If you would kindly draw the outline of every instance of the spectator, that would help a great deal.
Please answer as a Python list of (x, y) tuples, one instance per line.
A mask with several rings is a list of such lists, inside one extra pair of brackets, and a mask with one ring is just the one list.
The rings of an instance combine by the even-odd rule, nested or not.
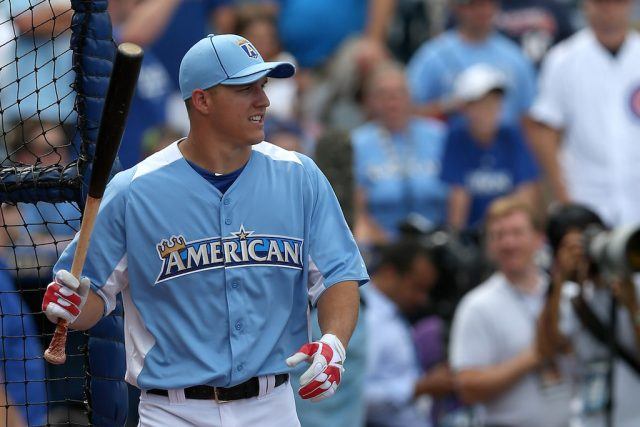
[[(254, 13), (239, 17), (237, 34), (245, 37), (250, 40), (255, 40), (255, 46), (265, 61), (284, 62), (296, 63), (295, 58), (289, 53), (282, 50), (275, 20), (271, 15)], [(298, 85), (295, 78), (289, 79), (271, 79), (265, 89), (266, 93), (270, 100), (270, 105), (267, 118), (274, 117), (283, 120), (293, 120), (297, 113), (296, 109)]]
[[(586, 256), (584, 249), (585, 231), (593, 227), (601, 228), (605, 226), (596, 213), (581, 205), (569, 204), (561, 207), (551, 214), (548, 222), (547, 235), (555, 256), (553, 265), (554, 281), (550, 299), (541, 317), (539, 336), (540, 347), (546, 357), (572, 350), (577, 360), (581, 402), (581, 422), (584, 427), (598, 427), (609, 425), (620, 427), (636, 427), (640, 418), (640, 408), (637, 403), (637, 392), (640, 388), (640, 365), (637, 361), (634, 368), (628, 359), (621, 357), (619, 351), (611, 360), (609, 339), (612, 334), (618, 346), (627, 352), (632, 360), (640, 361), (640, 330), (633, 320), (638, 315), (637, 303), (640, 296), (640, 282), (620, 281), (615, 300), (617, 301), (615, 330), (611, 326), (612, 297), (614, 293), (610, 279), (598, 273)], [(599, 337), (583, 319), (583, 309), (592, 313), (604, 334)], [(613, 399), (611, 407), (608, 399)]]
[(531, 127), (531, 142), (549, 182), (554, 198), (561, 203), (572, 201), (583, 204), (595, 210), (608, 225), (640, 223), (640, 198), (636, 196), (640, 183), (640, 92), (640, 35), (629, 27), (633, 2), (629, 0), (584, 0), (584, 10), (589, 26), (551, 50), (543, 65), (540, 77), (540, 93), (530, 113), (534, 121)]
[(446, 117), (457, 111), (458, 103), (452, 95), (453, 83), (457, 75), (473, 64), (484, 62), (494, 66), (504, 73), (508, 81), (510, 90), (506, 94), (503, 109), (503, 119), (514, 124), (528, 109), (535, 94), (535, 79), (533, 66), (516, 44), (496, 32), (494, 22), (499, 9), (497, 0), (454, 0), (454, 11), (458, 26), (427, 42), (413, 56), (408, 67), (408, 73), (412, 96), (421, 114), (429, 116)]
[[(119, 159), (123, 168), (128, 169), (142, 160), (142, 144), (145, 132), (153, 127), (162, 125), (166, 122), (168, 104), (170, 97), (176, 88), (163, 64), (159, 61), (152, 51), (147, 50), (144, 56), (133, 99), (131, 103), (128, 122), (123, 136), (119, 151)], [(175, 0), (110, 0), (108, 6), (113, 25), (114, 38), (119, 42), (135, 41), (142, 44), (143, 49), (154, 40), (164, 29), (179, 3)]]
[(273, 144), (290, 151), (305, 153), (305, 149), (304, 136), (301, 127), (294, 121), (280, 120), (272, 118), (265, 123), (265, 140), (269, 141)]
[(500, 123), (499, 118), (504, 94), (507, 90), (507, 83), (502, 73), (496, 69), (485, 64), (478, 64), (469, 68), (459, 75), (455, 83), (454, 95), (463, 102), (461, 119), (455, 121), (449, 130), (442, 168), (442, 179), (451, 186), (449, 198), (448, 223), (454, 230), (479, 227), (488, 206), (496, 198), (514, 193), (533, 206), (535, 202), (537, 173), (537, 168), (517, 124), (509, 125)]
[(523, 52), (534, 64), (538, 65), (550, 47), (572, 35), (574, 30), (568, 6), (556, 0), (512, 0), (501, 3), (501, 8), (496, 21), (497, 29), (515, 42), (519, 44)]
[(371, 284), (363, 290), (367, 305), (365, 314), (366, 324), (369, 331), (367, 349), (368, 364), (365, 382), (365, 398), (367, 409), (367, 425), (378, 427), (420, 427), (429, 425), (427, 416), (419, 410), (416, 400), (422, 396), (443, 396), (453, 391), (453, 378), (446, 364), (439, 364), (427, 373), (421, 373), (410, 326), (405, 317), (424, 307), (430, 289), (437, 279), (437, 272), (430, 255), (422, 246), (410, 240), (384, 246), (379, 264), (372, 276)]
[(444, 223), (447, 192), (446, 186), (439, 180), (440, 166), (444, 141), (444, 128), (435, 121), (413, 116), (408, 88), (404, 71), (400, 66), (390, 63), (386, 63), (376, 67), (365, 86), (365, 98), (373, 120), (355, 130), (352, 134), (354, 153), (354, 166), (357, 183), (355, 236), (363, 243), (384, 243), (398, 234), (398, 224), (411, 213), (419, 213), (437, 226)]
[(276, 0), (279, 5), (279, 28), (284, 47), (299, 61), (301, 67), (308, 69), (322, 66), (335, 53), (342, 43), (350, 37), (359, 37), (363, 36), (373, 43), (383, 45), (385, 42), (389, 24), (393, 16), (396, 0), (327, 0), (319, 1), (297, 0)]
[(537, 318), (544, 303), (548, 280), (544, 273), (534, 262), (534, 257), (542, 242), (542, 238), (529, 206), (515, 198), (503, 198), (493, 202), (486, 215), (486, 236), (488, 253), (495, 263), (498, 271), (463, 298), (454, 316), (450, 346), (450, 362), (457, 375), (456, 379), (460, 395), (467, 404), (479, 404), (479, 415), (487, 425), (529, 427), (566, 427), (569, 420), (570, 387), (568, 383), (547, 381), (541, 370), (542, 363), (534, 344)]
[[(308, 427), (364, 427), (365, 406), (364, 401), (365, 378), (367, 362), (367, 342), (368, 336), (364, 318), (366, 307), (362, 306), (356, 327), (347, 347), (349, 357), (345, 360), (344, 367), (348, 375), (344, 376), (336, 393), (332, 398), (316, 402), (303, 399), (295, 392), (296, 407), (301, 426)], [(317, 310), (311, 311), (312, 340), (319, 339), (322, 335), (319, 327)], [(299, 368), (289, 377), (294, 390), (299, 389), (299, 375), (305, 371)]]
[(15, 206), (3, 205), (1, 209), (0, 250), (0, 322), (1, 334), (0, 357), (0, 386), (8, 401), (8, 411), (4, 414), (9, 426), (34, 425), (44, 425), (47, 420), (47, 396), (45, 380), (45, 367), (42, 357), (43, 351), (39, 339), (40, 333), (36, 326), (33, 313), (21, 298), (22, 293), (16, 287), (8, 269), (6, 261), (8, 256), (15, 256), (11, 251), (24, 224)]
[(7, 67), (2, 74), (4, 81), (0, 82), (2, 89), (2, 120), (4, 130), (11, 128), (10, 124), (31, 118), (73, 124), (75, 117), (74, 105), (75, 101), (75, 93), (72, 88), (75, 77), (72, 67), (72, 53), (70, 49), (70, 26), (73, 13), (70, 0), (55, 0), (36, 2), (25, 0), (17, 0), (3, 3), (0, 8), (6, 8), (4, 14), (11, 15), (12, 32), (17, 36), (5, 46), (14, 51), (13, 62), (0, 64)]
[[(160, 0), (150, 1), (146, 0), (141, 7), (146, 10), (139, 15), (139, 23), (143, 25), (143, 30), (135, 32), (137, 37), (122, 35), (122, 39), (136, 43), (142, 46), (148, 46), (145, 50), (147, 55), (151, 53), (158, 61), (158, 65), (153, 67), (158, 71), (160, 65), (165, 69), (169, 77), (169, 81), (173, 86), (174, 91), (167, 101), (167, 125), (178, 130), (185, 136), (189, 131), (189, 124), (182, 97), (178, 93), (176, 85), (179, 80), (179, 68), (182, 58), (189, 48), (209, 33), (232, 33), (235, 23), (235, 13), (232, 0)], [(168, 16), (162, 15), (172, 3), (175, 8)], [(149, 28), (144, 32), (144, 26)]]

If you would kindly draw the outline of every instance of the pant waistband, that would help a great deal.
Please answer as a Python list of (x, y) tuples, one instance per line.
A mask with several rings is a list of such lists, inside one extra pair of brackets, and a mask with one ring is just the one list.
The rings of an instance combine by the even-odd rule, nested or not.
[[(228, 388), (220, 387), (215, 387), (207, 385), (200, 385), (184, 388), (184, 395), (186, 399), (214, 400), (219, 403), (221, 403), (260, 396), (260, 379), (256, 376), (244, 382)], [(275, 376), (275, 382), (274, 387), (278, 387), (288, 381), (289, 374), (279, 374)], [(169, 396), (169, 391), (164, 389), (149, 389), (146, 393), (165, 396)]]

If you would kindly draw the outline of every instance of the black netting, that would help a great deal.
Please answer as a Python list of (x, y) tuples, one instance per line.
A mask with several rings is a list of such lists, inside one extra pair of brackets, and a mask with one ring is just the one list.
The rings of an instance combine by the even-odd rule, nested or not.
[(84, 399), (85, 365), (87, 337), (84, 333), (70, 332), (67, 348), (67, 363), (61, 366), (48, 365), (41, 357), (50, 340), (54, 327), (42, 314), (41, 303), (45, 287), (51, 280), (52, 266), (79, 228), (81, 215), (78, 203), (82, 181), (76, 165), (81, 151), (77, 115), (73, 54), (70, 45), (73, 12), (68, 0), (0, 0), (0, 203), (0, 320), (2, 329), (0, 355), (0, 425), (88, 425)]

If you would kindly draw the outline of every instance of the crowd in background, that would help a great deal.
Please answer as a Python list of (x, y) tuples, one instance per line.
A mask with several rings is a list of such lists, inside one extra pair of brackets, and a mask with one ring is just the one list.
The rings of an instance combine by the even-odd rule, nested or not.
[[(298, 401), (302, 426), (470, 426), (483, 421), (490, 426), (564, 426), (575, 423), (605, 426), (603, 418), (589, 418), (589, 412), (601, 415), (606, 399), (588, 390), (589, 400), (561, 377), (570, 356), (543, 359), (536, 347), (536, 320), (546, 306), (548, 275), (558, 248), (549, 246), (541, 225), (552, 204), (580, 203), (610, 227), (640, 223), (640, 147), (640, 36), (630, 28), (640, 23), (640, 2), (629, 0), (109, 0), (114, 40), (139, 43), (146, 52), (118, 159), (125, 169), (189, 133), (187, 116), (177, 85), (180, 60), (189, 47), (208, 33), (237, 33), (252, 42), (266, 61), (291, 61), (298, 67), (295, 78), (269, 81), (265, 89), (271, 102), (265, 122), (266, 141), (314, 157), (333, 184), (355, 236), (369, 264), (373, 282), (362, 289), (362, 316), (348, 349), (344, 380), (336, 396), (320, 404)], [(53, 0), (34, 7), (17, 0), (0, 4), (0, 108), (7, 164), (23, 166), (67, 163), (75, 154), (66, 136), (75, 119), (68, 29), (71, 19), (67, 0)], [(70, 203), (21, 208), (25, 223), (54, 225), (42, 230), (30, 228), (26, 234), (34, 244), (53, 245), (66, 241), (77, 227), (78, 209)], [(623, 403), (617, 426), (640, 425), (640, 412)], [(615, 395), (640, 391), (640, 382), (633, 372), (623, 371), (632, 378)], [(632, 330), (625, 337), (636, 352)], [(337, 161), (348, 165), (330, 174)]]

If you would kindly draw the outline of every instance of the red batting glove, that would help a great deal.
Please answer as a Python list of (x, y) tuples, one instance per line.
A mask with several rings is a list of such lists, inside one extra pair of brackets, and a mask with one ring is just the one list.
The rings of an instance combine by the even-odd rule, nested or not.
[(48, 285), (42, 303), (42, 310), (49, 320), (53, 323), (57, 323), (58, 319), (65, 319), (70, 324), (76, 320), (87, 299), (90, 287), (90, 282), (88, 278), (84, 277), (79, 281), (69, 272), (65, 270), (60, 270), (57, 273), (53, 282)]
[(299, 351), (286, 360), (287, 365), (293, 367), (304, 361), (311, 363), (311, 365), (300, 377), (300, 387), (298, 391), (299, 395), (304, 399), (310, 399), (313, 401), (317, 401), (327, 398), (334, 394), (341, 380), (342, 371), (344, 371), (343, 364), (346, 357), (346, 352), (341, 342), (335, 335), (329, 334), (324, 334), (319, 341), (308, 343), (302, 346)]

